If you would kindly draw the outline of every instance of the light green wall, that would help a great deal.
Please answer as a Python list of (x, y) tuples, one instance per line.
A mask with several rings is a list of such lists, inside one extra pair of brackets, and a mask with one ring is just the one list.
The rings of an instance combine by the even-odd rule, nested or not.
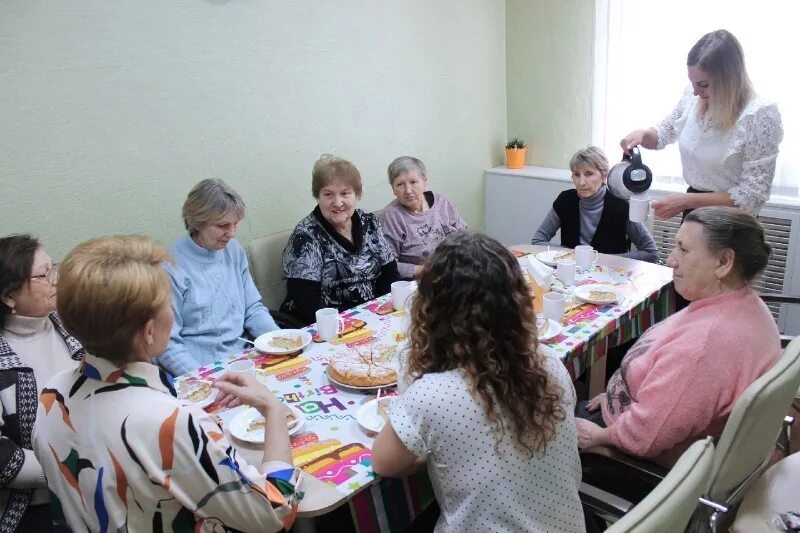
[(374, 211), (391, 199), (384, 168), (395, 155), (413, 154), (427, 162), (432, 187), (452, 197), (472, 227), (483, 228), (483, 169), (501, 162), (501, 147), (506, 135), (505, 50), (505, 2), (501, 0), (409, 0), (310, 2), (263, 0), (5, 0), (0, 17), (0, 196), (4, 205), (0, 234), (28, 231), (38, 234), (54, 257), (60, 257), (74, 244), (97, 234), (139, 232), (170, 244), (181, 232), (180, 207), (191, 185), (205, 177), (222, 177), (238, 190), (248, 203), (248, 214), (239, 231), (241, 240), (289, 229), (315, 205), (310, 194), (310, 170), (318, 154), (329, 151), (349, 158), (361, 169), (365, 184), (361, 206)]
[(506, 41), (508, 132), (509, 137), (520, 136), (528, 142), (527, 164), (565, 169), (572, 154), (589, 143), (591, 139), (591, 128), (594, 28), (594, 2), (583, 0), (507, 0), (506, 5)]

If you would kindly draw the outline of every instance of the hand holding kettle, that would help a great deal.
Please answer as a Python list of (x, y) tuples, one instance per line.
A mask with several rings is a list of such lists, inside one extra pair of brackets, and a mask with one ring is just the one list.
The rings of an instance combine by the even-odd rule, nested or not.
[(652, 183), (652, 172), (642, 161), (641, 155), (638, 147), (633, 146), (629, 152), (623, 155), (623, 159), (609, 170), (607, 177), (607, 184), (609, 189), (615, 196), (626, 200), (630, 199), (632, 195), (640, 195), (646, 192), (650, 187)]
[(624, 153), (630, 153), (631, 149), (637, 146), (642, 146), (648, 149), (655, 149), (658, 142), (658, 132), (653, 128), (648, 128), (646, 129), (641, 129), (631, 132), (620, 141), (620, 145)]

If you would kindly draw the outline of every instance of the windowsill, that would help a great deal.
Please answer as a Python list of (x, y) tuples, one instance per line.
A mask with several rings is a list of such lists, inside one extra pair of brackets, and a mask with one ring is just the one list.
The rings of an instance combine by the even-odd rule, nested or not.
[[(552, 181), (571, 183), (571, 175), (570, 170), (535, 166), (526, 166), (520, 169), (510, 169), (504, 166), (498, 166), (485, 170), (494, 174), (504, 175), (523, 178), (529, 178)], [(679, 178), (671, 177), (657, 178), (650, 190), (657, 193), (676, 193), (685, 192), (687, 185)], [(789, 207), (796, 208), (800, 207), (800, 197), (792, 196), (784, 196), (777, 194), (772, 194), (766, 205), (770, 207)]]

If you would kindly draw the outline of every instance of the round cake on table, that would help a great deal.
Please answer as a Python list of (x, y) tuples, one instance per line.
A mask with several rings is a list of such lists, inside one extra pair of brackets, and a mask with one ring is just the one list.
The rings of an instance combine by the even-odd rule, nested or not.
[(398, 364), (396, 358), (396, 346), (365, 346), (332, 356), (327, 367), (328, 374), (334, 380), (342, 384), (357, 387), (376, 387), (393, 384), (397, 381), (397, 374)]

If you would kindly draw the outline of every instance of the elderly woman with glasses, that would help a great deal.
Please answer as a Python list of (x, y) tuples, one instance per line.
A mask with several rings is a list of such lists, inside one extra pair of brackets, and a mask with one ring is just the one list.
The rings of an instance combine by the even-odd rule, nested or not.
[(57, 308), (66, 328), (81, 341), (88, 351), (79, 369), (60, 373), (51, 379), (41, 394), (33, 447), (43, 467), (53, 498), (52, 520), (58, 531), (248, 531), (273, 532), (289, 530), (298, 510), (300, 471), (292, 466), (285, 407), (252, 375), (222, 375), (212, 385), (257, 409), (264, 419), (265, 433), (260, 464), (248, 464), (231, 445), (215, 418), (190, 402), (177, 398), (171, 377), (151, 361), (168, 346), (173, 319), (170, 280), (161, 265), (171, 260), (165, 248), (142, 236), (117, 236), (93, 239), (77, 246), (63, 261)]
[(234, 237), (245, 212), (245, 205), (239, 194), (220, 179), (206, 179), (197, 184), (190, 192), (183, 206), (182, 214), (187, 232), (170, 249), (176, 265), (165, 265), (172, 282), (174, 324), (168, 348), (158, 359), (159, 364), (173, 375), (183, 374), (223, 357), (242, 351), (246, 346), (241, 337), (247, 333), (254, 337), (279, 328), (263, 304), (248, 267), (248, 262), (245, 252)]
[(80, 343), (67, 333), (55, 313), (58, 270), (37, 240), (29, 235), (14, 235), (0, 238), (0, 414), (2, 418), (2, 434), (0, 438), (0, 529), (7, 531), (45, 531), (51, 528), (48, 489), (42, 469), (32, 450), (31, 438), (33, 423), (36, 416), (36, 399), (45, 382), (58, 372), (75, 367), (84, 353)]
[(387, 169), (389, 182), (396, 198), (382, 210), (381, 219), (382, 230), (398, 261), (398, 271), (402, 278), (413, 278), (419, 273), (422, 264), (444, 238), (451, 233), (464, 230), (467, 226), (453, 203), (444, 195), (427, 190), (428, 177), (426, 168), (422, 161), (414, 157), (404, 156), (395, 159)]

